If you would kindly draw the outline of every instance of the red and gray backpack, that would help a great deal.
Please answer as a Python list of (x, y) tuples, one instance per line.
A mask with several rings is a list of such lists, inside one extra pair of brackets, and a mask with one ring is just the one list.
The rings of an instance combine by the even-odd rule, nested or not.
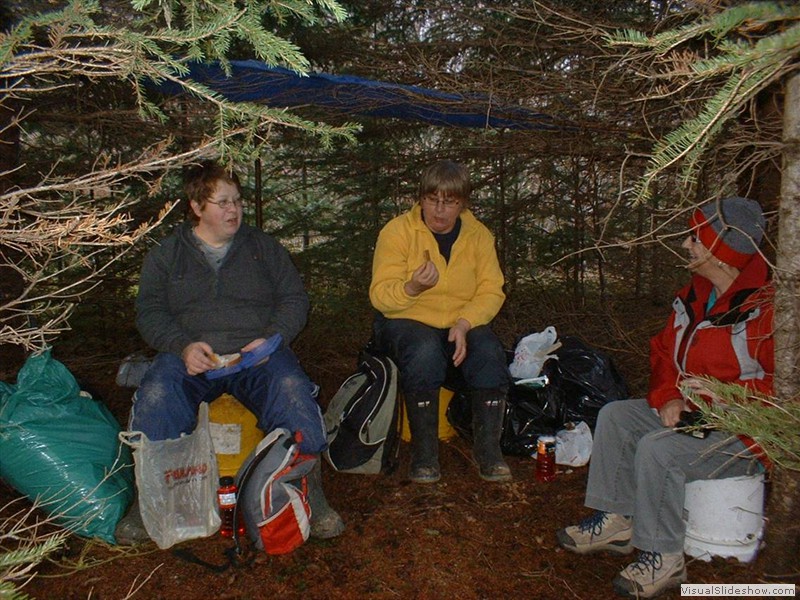
[[(308, 499), (307, 476), (314, 466), (316, 458), (299, 453), (300, 433), (293, 434), (281, 427), (268, 434), (242, 464), (236, 476), (238, 496), (234, 514), (234, 524), (242, 513), (248, 536), (255, 546), (269, 554), (284, 554), (293, 551), (308, 539), (310, 532), (310, 509)], [(234, 533), (237, 553), (239, 549), (239, 537)]]

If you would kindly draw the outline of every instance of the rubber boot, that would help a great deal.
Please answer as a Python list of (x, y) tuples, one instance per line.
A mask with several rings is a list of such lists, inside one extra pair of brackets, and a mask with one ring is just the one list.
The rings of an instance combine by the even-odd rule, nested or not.
[(438, 413), (439, 389), (404, 394), (411, 436), (411, 462), (409, 478), (416, 483), (434, 483), (440, 480), (438, 426)]
[(309, 503), (311, 510), (311, 537), (319, 539), (327, 539), (339, 536), (345, 530), (345, 524), (337, 512), (330, 507), (324, 494), (322, 485), (321, 466), (322, 456), (316, 456), (316, 463), (312, 470), (307, 477)]
[(503, 457), (500, 445), (505, 408), (506, 391), (502, 389), (476, 390), (471, 393), (472, 422), (473, 434), (473, 455), (478, 465), (480, 477), (486, 481), (501, 482), (506, 482), (512, 479), (510, 470)]

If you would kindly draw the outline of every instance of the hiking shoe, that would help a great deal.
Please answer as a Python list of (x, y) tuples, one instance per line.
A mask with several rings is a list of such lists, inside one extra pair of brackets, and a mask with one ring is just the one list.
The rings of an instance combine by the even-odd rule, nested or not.
[(636, 561), (621, 571), (613, 581), (615, 591), (624, 596), (634, 598), (652, 598), (669, 589), (677, 587), (682, 583), (686, 582), (687, 576), (683, 553), (670, 554), (642, 551)]
[(577, 525), (562, 529), (557, 532), (558, 544), (565, 549), (580, 554), (584, 554), (601, 551), (608, 551), (621, 554), (628, 554), (634, 549), (631, 543), (632, 531), (632, 519), (618, 514), (597, 511)]

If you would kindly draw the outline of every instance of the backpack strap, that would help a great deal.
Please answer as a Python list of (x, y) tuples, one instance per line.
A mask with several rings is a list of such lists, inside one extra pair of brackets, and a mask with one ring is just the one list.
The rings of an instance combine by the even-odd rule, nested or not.
[(375, 341), (373, 336), (361, 352), (360, 359), (365, 362), (369, 356), (380, 362), (382, 368), (389, 372), (385, 378), (386, 385), (392, 385), (392, 375), (396, 378), (394, 382), (396, 392), (395, 399), (395, 411), (393, 424), (395, 430), (393, 436), (387, 436), (389, 442), (385, 448), (382, 472), (386, 475), (391, 475), (399, 467), (400, 442), (402, 434), (402, 426), (406, 408), (405, 403), (399, 388), (399, 372), (391, 357), (378, 351)]
[(386, 475), (390, 475), (394, 473), (399, 466), (400, 442), (402, 435), (402, 425), (406, 411), (405, 404), (405, 399), (398, 393), (396, 398), (395, 417), (396, 424), (395, 427), (395, 434), (391, 444), (392, 448), (387, 448), (387, 458), (384, 469)]
[(208, 562), (200, 558), (190, 550), (186, 548), (173, 548), (171, 553), (175, 556), (187, 562), (202, 566), (215, 573), (223, 573), (235, 564), (231, 561), (227, 550), (225, 553), (229, 561), (219, 565)]

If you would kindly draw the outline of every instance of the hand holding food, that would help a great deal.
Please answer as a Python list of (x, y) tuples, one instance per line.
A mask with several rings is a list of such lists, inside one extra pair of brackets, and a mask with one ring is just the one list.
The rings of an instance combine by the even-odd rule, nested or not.
[(220, 367), (207, 371), (205, 376), (209, 379), (214, 379), (237, 372), (262, 364), (267, 361), (272, 354), (281, 347), (283, 340), (281, 333), (276, 333), (266, 340), (259, 338), (248, 344), (243, 348), (241, 353), (232, 354), (218, 357), (221, 361), (230, 361)]
[(410, 280), (405, 283), (405, 290), (408, 295), (413, 296), (417, 296), (423, 292), (434, 287), (438, 283), (439, 277), (439, 272), (435, 265), (430, 259), (430, 252), (425, 249), (424, 254), (425, 261), (414, 271)]
[(181, 355), (187, 370), (190, 375), (197, 375), (207, 371), (216, 368), (217, 362), (214, 352), (210, 345), (205, 342), (200, 341), (191, 343), (184, 348)]

